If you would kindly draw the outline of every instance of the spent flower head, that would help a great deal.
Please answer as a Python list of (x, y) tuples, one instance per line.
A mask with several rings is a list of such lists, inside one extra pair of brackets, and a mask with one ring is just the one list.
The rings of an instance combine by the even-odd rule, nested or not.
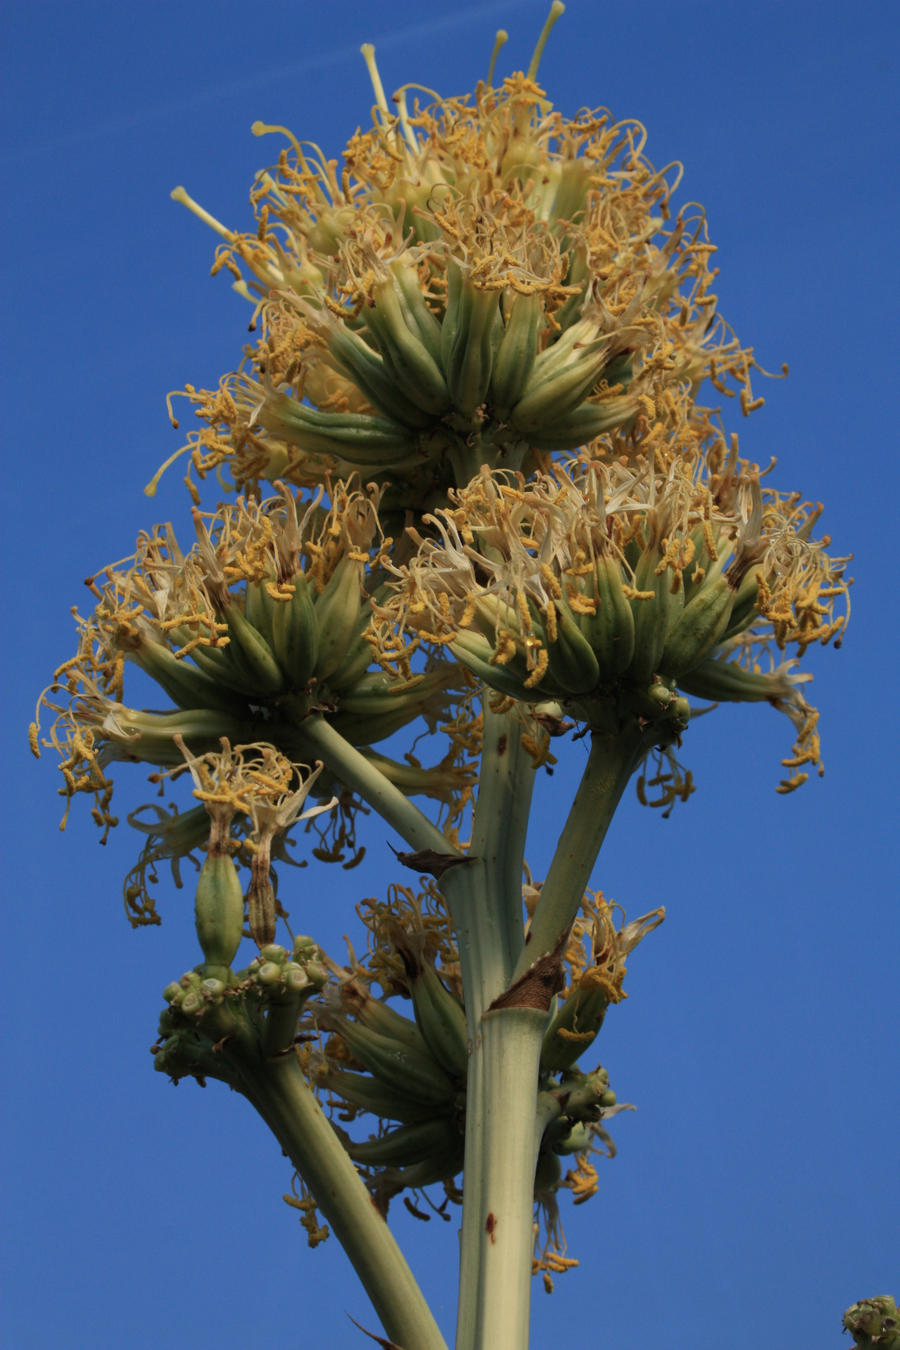
[(441, 503), (447, 485), (464, 486), (483, 462), (531, 471), (550, 450), (575, 448), (614, 427), (654, 418), (671, 388), (697, 388), (707, 378), (726, 396), (739, 390), (745, 413), (760, 403), (749, 387), (754, 360), (717, 316), (712, 253), (702, 208), (672, 209), (679, 165), (657, 170), (644, 155), (645, 131), (637, 122), (615, 122), (607, 110), (583, 110), (571, 119), (555, 109), (535, 79), (542, 41), (528, 70), (494, 84), (493, 73), (468, 96), (445, 98), (407, 84), (387, 102), (371, 48), (363, 48), (376, 96), (372, 128), (352, 135), (340, 163), (281, 128), (255, 124), (255, 133), (279, 132), (287, 142), (273, 166), (259, 174), (251, 194), (257, 228), (244, 234), (219, 224), (180, 187), (174, 194), (222, 236), (215, 268), (229, 270), (255, 305), (262, 332), (240, 371), (224, 378), (217, 390), (185, 391), (204, 427), (187, 440), (193, 468), (202, 476), (226, 462), (238, 485), (282, 478), (306, 486), (354, 468), (388, 487), (386, 504), (420, 510)]
[(448, 650), (477, 677), (502, 694), (539, 704), (550, 699), (594, 730), (617, 731), (627, 720), (648, 726), (652, 745), (676, 745), (691, 713), (684, 693), (721, 701), (767, 701), (789, 713), (799, 733), (790, 767), (819, 762), (814, 713), (804, 701), (796, 661), (811, 644), (839, 639), (846, 622), (846, 559), (833, 559), (810, 533), (822, 509), (768, 487), (764, 474), (738, 457), (736, 440), (727, 443), (708, 416), (684, 399), (677, 427), (656, 423), (639, 442), (640, 455), (623, 455), (621, 433), (608, 433), (588, 451), (531, 476), (486, 467), (464, 488), (450, 491), (451, 505), (424, 518), (428, 533), (414, 532), (417, 551), (408, 562), (391, 568), (396, 578), (390, 598), (376, 604), (381, 661), (402, 671), (422, 644)]
[[(399, 678), (371, 667), (370, 599), (385, 588), (378, 554), (391, 543), (380, 532), (377, 489), (339, 482), (330, 484), (330, 504), (323, 506), (321, 489), (306, 503), (281, 484), (277, 496), (261, 501), (240, 497), (210, 513), (194, 512), (195, 544), (183, 552), (170, 524), (140, 535), (135, 554), (88, 581), (97, 603), (87, 618), (76, 615), (80, 637), (76, 655), (59, 667), (38, 705), (52, 714), (48, 741), (60, 754), (66, 799), (83, 792), (93, 796), (97, 823), (112, 825), (110, 765), (117, 760), (173, 767), (182, 761), (174, 738), (180, 734), (196, 753), (214, 752), (223, 736), (233, 744), (272, 741), (291, 758), (301, 758), (303, 724), (310, 716), (323, 715), (354, 745), (368, 747), (424, 715), (431, 727), (456, 716), (458, 671), (442, 660)], [(464, 792), (466, 771), (435, 775), (412, 759), (400, 766), (385, 758), (380, 763), (406, 792), (431, 792), (446, 801), (454, 783)], [(130, 664), (149, 676), (171, 708), (144, 711), (125, 702), (126, 667)], [(454, 738), (454, 763), (464, 752), (462, 727)], [(40, 732), (34, 724), (31, 744), (37, 752)]]

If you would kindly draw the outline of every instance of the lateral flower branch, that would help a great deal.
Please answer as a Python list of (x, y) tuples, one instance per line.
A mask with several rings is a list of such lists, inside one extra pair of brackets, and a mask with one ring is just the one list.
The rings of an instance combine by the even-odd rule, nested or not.
[[(214, 264), (252, 306), (254, 340), (216, 390), (185, 389), (200, 424), (183, 445), (193, 506), (188, 546), (170, 523), (141, 532), (133, 554), (88, 580), (94, 607), (77, 619), (77, 647), (41, 696), (31, 743), (58, 751), (65, 804), (86, 796), (104, 839), (116, 823), (112, 790), (125, 765), (146, 764), (160, 797), (127, 815), (143, 841), (123, 891), (131, 924), (158, 923), (159, 865), (169, 863), (177, 888), (193, 866), (199, 962), (167, 986), (154, 1063), (171, 1078), (221, 1079), (252, 1102), (297, 1170), (290, 1197), (313, 1246), (332, 1231), (347, 1251), (392, 1344), (404, 1350), (447, 1350), (445, 1340), (385, 1222), (397, 1195), (419, 1219), (462, 1207), (456, 1350), (527, 1350), (531, 1275), (553, 1276), (579, 1263), (567, 1254), (558, 1200), (568, 1190), (579, 1205), (601, 1188), (595, 1157), (616, 1154), (608, 1123), (622, 1109), (602, 1064), (587, 1062), (611, 1006), (624, 1000), (625, 959), (665, 916), (657, 909), (629, 921), (589, 883), (599, 851), (627, 783), (665, 815), (695, 787), (680, 757), (693, 713), (719, 703), (767, 704), (788, 715), (795, 737), (777, 790), (788, 793), (822, 768), (817, 713), (807, 700), (809, 649), (841, 642), (849, 613), (847, 563), (817, 531), (821, 509), (745, 458), (712, 403), (736, 396), (744, 415), (763, 403), (750, 386), (757, 363), (720, 317), (703, 210), (673, 204), (680, 166), (657, 170), (646, 157), (644, 128), (595, 110), (564, 117), (536, 83), (541, 50), (562, 5), (554, 3), (528, 69), (495, 83), (493, 67), (471, 96), (444, 99), (409, 84), (387, 101), (370, 46), (363, 48), (375, 95), (371, 129), (353, 134), (340, 161), (278, 127), (284, 146), (250, 191), (256, 226), (247, 234), (222, 225), (180, 188), (173, 194), (221, 236)], [(419, 876), (357, 906), (365, 947), (341, 960), (289, 929), (287, 868), (362, 861), (364, 816), (381, 815), (399, 863)], [(534, 777), (583, 738), (589, 751), (546, 878), (534, 882), (525, 860)], [(201, 489), (214, 470), (226, 499), (204, 510)]]

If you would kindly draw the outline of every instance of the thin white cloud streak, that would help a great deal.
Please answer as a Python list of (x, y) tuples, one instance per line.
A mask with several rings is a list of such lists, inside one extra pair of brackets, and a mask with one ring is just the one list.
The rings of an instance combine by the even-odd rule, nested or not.
[[(38, 156), (117, 137), (143, 126), (174, 117), (180, 117), (254, 89), (264, 87), (310, 70), (342, 65), (359, 56), (359, 44), (345, 43), (324, 52), (314, 53), (288, 65), (261, 71), (139, 109), (130, 114), (95, 122), (46, 139), (0, 149), (0, 164), (12, 165)], [(371, 40), (380, 51), (396, 48), (416, 39), (423, 39), (455, 29), (465, 24), (536, 7), (530, 0), (497, 0), (497, 3), (473, 5), (440, 18), (418, 22), (379, 35), (363, 34), (362, 40)], [(486, 47), (484, 64), (486, 73), (489, 51)]]

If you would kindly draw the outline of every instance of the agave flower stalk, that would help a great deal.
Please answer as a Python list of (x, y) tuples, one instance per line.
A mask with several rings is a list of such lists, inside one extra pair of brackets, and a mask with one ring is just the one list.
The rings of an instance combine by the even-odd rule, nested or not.
[[(38, 707), (52, 718), (43, 742), (59, 753), (65, 800), (88, 795), (104, 835), (113, 825), (113, 772), (124, 762), (152, 765), (151, 780), (167, 791), (190, 774), (198, 807), (145, 807), (128, 817), (146, 839), (124, 889), (132, 923), (159, 922), (150, 887), (157, 862), (199, 862), (194, 914), (202, 961), (167, 988), (155, 1064), (172, 1076), (218, 1077), (246, 1096), (269, 1125), (311, 1193), (298, 1202), (314, 1240), (316, 1202), (359, 1272), (392, 1344), (407, 1350), (447, 1349), (383, 1218), (393, 1195), (437, 1184), (463, 1203), (457, 1350), (527, 1350), (531, 1274), (567, 1268), (556, 1197), (566, 1187), (579, 1204), (598, 1189), (591, 1152), (615, 1150), (603, 1123), (621, 1109), (604, 1068), (578, 1066), (622, 992), (625, 956), (663, 918), (660, 910), (617, 928), (609, 905), (585, 891), (620, 798), (633, 778), (641, 801), (668, 811), (694, 789), (678, 757), (698, 700), (768, 704), (788, 716), (796, 735), (778, 791), (792, 791), (821, 766), (817, 719), (799, 663), (811, 645), (840, 644), (847, 619), (847, 562), (814, 535), (821, 507), (775, 489), (698, 399), (706, 385), (752, 412), (754, 357), (719, 319), (703, 211), (674, 209), (676, 173), (649, 163), (642, 127), (587, 110), (571, 120), (555, 110), (536, 80), (542, 46), (563, 5), (554, 3), (528, 70), (494, 84), (493, 68), (471, 97), (423, 100), (407, 86), (388, 104), (370, 46), (363, 49), (375, 96), (372, 128), (351, 137), (341, 164), (279, 127), (287, 145), (252, 187), (255, 230), (229, 230), (179, 188), (174, 194), (221, 237), (216, 262), (253, 306), (254, 344), (216, 390), (185, 389), (202, 426), (183, 447), (198, 478), (225, 469), (238, 494), (206, 512), (191, 474), (193, 542), (183, 549), (171, 525), (141, 534), (133, 556), (89, 580), (94, 606)], [(364, 910), (370, 954), (341, 968), (305, 937), (281, 948), (279, 871), (306, 830), (317, 860), (359, 862), (355, 818), (372, 809), (406, 846), (398, 860), (429, 878), (424, 901), (395, 886), (390, 903)], [(544, 883), (532, 884), (525, 857), (534, 776), (570, 731), (588, 756)], [(439, 762), (423, 766), (413, 744), (399, 763), (374, 747), (419, 721), (447, 747)], [(378, 1135), (360, 1141), (324, 1115), (315, 1092), (340, 1105), (344, 1124), (361, 1112), (378, 1117)], [(134, 667), (156, 684), (165, 705), (149, 711), (125, 701)], [(245, 938), (258, 948), (246, 969), (233, 970)], [(397, 993), (413, 1003), (409, 1019), (386, 1001)], [(851, 1326), (871, 1336), (868, 1305)], [(536, 1204), (547, 1245), (534, 1247)], [(437, 803), (434, 819), (412, 797)]]

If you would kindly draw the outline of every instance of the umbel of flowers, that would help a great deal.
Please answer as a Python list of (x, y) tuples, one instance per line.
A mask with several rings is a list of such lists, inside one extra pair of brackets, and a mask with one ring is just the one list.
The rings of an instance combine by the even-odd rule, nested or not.
[[(379, 491), (330, 482), (330, 504), (322, 506), (322, 488), (304, 502), (282, 484), (278, 496), (262, 501), (240, 497), (206, 516), (194, 510), (195, 545), (183, 553), (170, 525), (141, 535), (134, 557), (105, 570), (89, 582), (98, 604), (79, 624), (78, 652), (60, 668), (41, 702), (54, 714), (50, 736), (61, 756), (65, 795), (93, 795), (95, 819), (107, 830), (113, 823), (111, 764), (139, 760), (162, 767), (183, 766), (181, 737), (195, 754), (215, 751), (224, 737), (234, 744), (272, 743), (294, 760), (304, 754), (303, 725), (324, 717), (353, 745), (372, 746), (423, 715), (436, 725), (451, 715), (450, 687), (459, 675), (447, 661), (403, 677), (367, 671), (372, 662), (370, 599), (385, 588), (377, 553), (391, 544), (380, 536), (377, 509)], [(441, 765), (432, 770), (377, 755), (380, 770), (407, 792), (431, 793), (455, 810), (471, 778), (460, 758), (466, 751), (450, 726), (450, 745)], [(194, 810), (143, 831), (166, 841), (148, 862), (194, 849), (206, 830), (202, 810)], [(127, 666), (141, 669), (173, 705), (168, 711), (146, 711), (124, 702)], [(142, 887), (128, 898), (133, 917), (155, 917)]]
[(758, 405), (749, 385), (753, 359), (717, 316), (712, 253), (701, 208), (674, 213), (671, 202), (679, 167), (658, 170), (644, 157), (644, 128), (589, 110), (570, 120), (553, 107), (536, 81), (538, 50), (528, 73), (479, 84), (473, 97), (438, 99), (409, 85), (387, 103), (370, 48), (364, 48), (377, 96), (372, 129), (352, 136), (339, 163), (280, 128), (255, 124), (256, 133), (281, 132), (288, 140), (275, 165), (258, 176), (251, 195), (258, 227), (249, 235), (226, 229), (179, 188), (175, 194), (223, 236), (214, 271), (226, 267), (253, 303), (262, 336), (246, 350), (244, 367), (213, 391), (186, 390), (204, 427), (188, 437), (192, 466), (202, 476), (224, 462), (239, 486), (279, 478), (304, 486), (353, 469), (388, 485), (385, 506), (419, 511), (442, 502), (447, 486), (463, 487), (485, 463), (530, 472), (553, 450), (569, 450), (642, 415), (653, 420), (672, 387), (694, 389), (708, 376), (723, 394), (739, 389), (744, 411)]
[(576, 457), (530, 476), (485, 467), (467, 487), (449, 492), (451, 505), (425, 517), (414, 557), (393, 570), (397, 579), (387, 601), (377, 605), (383, 660), (408, 673), (411, 655), (424, 643), (442, 647), (491, 689), (531, 705), (553, 702), (593, 730), (613, 734), (626, 722), (642, 724), (657, 747), (679, 741), (691, 714), (686, 694), (714, 701), (767, 702), (789, 714), (798, 736), (782, 791), (798, 786), (819, 761), (817, 717), (801, 693), (809, 674), (796, 672), (799, 657), (811, 643), (827, 643), (841, 634), (846, 616), (835, 607), (847, 594), (844, 559), (832, 560), (811, 533), (821, 509), (764, 485), (759, 469), (738, 458), (736, 437), (730, 443), (684, 398), (680, 425), (657, 423), (642, 437), (610, 432)]
[[(639, 798), (668, 810), (694, 788), (677, 757), (696, 703), (766, 703), (789, 715), (796, 737), (779, 790), (790, 791), (821, 765), (817, 724), (800, 661), (812, 646), (840, 642), (847, 619), (847, 567), (815, 533), (821, 508), (775, 487), (700, 399), (706, 388), (753, 411), (752, 357), (717, 316), (712, 253), (701, 209), (675, 210), (676, 168), (656, 170), (644, 154), (644, 129), (595, 110), (564, 117), (535, 82), (544, 39), (563, 6), (555, 3), (528, 70), (494, 84), (493, 68), (471, 96), (443, 99), (410, 85), (386, 99), (370, 47), (363, 49), (376, 95), (371, 129), (352, 135), (340, 162), (294, 137), (253, 185), (254, 230), (228, 230), (178, 189), (175, 194), (222, 236), (214, 268), (232, 272), (258, 336), (215, 391), (186, 390), (201, 425), (183, 446), (200, 481), (215, 470), (228, 498), (206, 511), (192, 473), (192, 545), (167, 524), (140, 534), (134, 554), (90, 579), (94, 608), (78, 620), (78, 646), (41, 697), (32, 742), (58, 751), (66, 802), (86, 794), (104, 834), (116, 823), (111, 793), (122, 764), (146, 764), (161, 792), (191, 779), (192, 801), (148, 804), (129, 816), (144, 842), (124, 889), (132, 923), (159, 922), (153, 893), (163, 861), (181, 886), (186, 863), (197, 867), (194, 910), (201, 961), (167, 986), (154, 1061), (170, 1077), (219, 1078), (249, 1099), (296, 1168), (295, 1204), (312, 1246), (333, 1230), (361, 1277), (393, 1346), (447, 1350), (432, 1315), (383, 1219), (399, 1192), (416, 1215), (463, 1199), (457, 1350), (526, 1350), (530, 1273), (554, 1274), (578, 1263), (565, 1253), (557, 1197), (587, 1200), (600, 1185), (592, 1155), (615, 1152), (605, 1124), (621, 1107), (601, 1064), (582, 1064), (623, 991), (626, 958), (663, 911), (624, 923), (588, 882), (621, 793), (636, 774)], [(288, 917), (285, 866), (361, 859), (357, 819), (374, 810), (404, 845), (396, 857), (422, 880), (360, 907), (369, 950), (340, 964), (307, 936), (275, 941)], [(585, 768), (543, 883), (533, 883), (525, 859), (532, 785), (570, 733), (588, 746)], [(428, 765), (418, 757), (422, 734), (439, 744)], [(399, 732), (409, 738), (400, 752), (375, 748)]]

